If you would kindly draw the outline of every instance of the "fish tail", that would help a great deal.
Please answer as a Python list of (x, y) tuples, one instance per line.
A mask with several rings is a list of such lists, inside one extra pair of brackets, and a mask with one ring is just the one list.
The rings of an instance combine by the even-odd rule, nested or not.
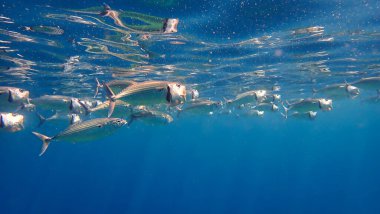
[(96, 89), (95, 93), (94, 98), (98, 95), (99, 91), (99, 87), (100, 89), (103, 85), (99, 82), (98, 78), (95, 78), (96, 82), (97, 86), (96, 84)]
[(108, 97), (110, 102), (109, 105), (108, 117), (110, 117), (112, 114), (114, 110), (115, 106), (115, 94), (112, 90), (107, 84), (103, 84), (105, 88), (107, 96)]
[(52, 139), (52, 138), (41, 134), (36, 132), (31, 132), (41, 140), (43, 144), (42, 143), (41, 151), (39, 155), (40, 156), (42, 156), (44, 154), (48, 147)]
[[(284, 102), (281, 102), (282, 106), (284, 110), (285, 114), (281, 114), (286, 118), (288, 117), (288, 112), (289, 108), (287, 108), (284, 104)], [(286, 101), (288, 105), (289, 105), (288, 101)]]
[(36, 113), (39, 119), (39, 122), (38, 127), (40, 127), (46, 122), (46, 118), (37, 112)]
[(103, 84), (104, 88), (105, 88), (106, 94), (109, 99), (112, 99), (115, 95), (115, 94), (111, 88), (106, 84)]
[(313, 88), (312, 91), (312, 92), (314, 96), (317, 92), (317, 89)]

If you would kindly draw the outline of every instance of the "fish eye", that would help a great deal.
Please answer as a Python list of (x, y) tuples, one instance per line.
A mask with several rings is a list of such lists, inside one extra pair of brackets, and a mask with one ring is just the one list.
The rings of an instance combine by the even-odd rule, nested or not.
[(180, 84), (176, 84), (177, 87), (181, 87), (181, 85)]
[(19, 90), (22, 94), (24, 91), (23, 89), (19, 89)]

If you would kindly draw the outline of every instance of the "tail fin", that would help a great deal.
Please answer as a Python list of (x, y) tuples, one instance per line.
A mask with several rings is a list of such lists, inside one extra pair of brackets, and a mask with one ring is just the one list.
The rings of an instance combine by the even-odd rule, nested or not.
[(50, 142), (52, 139), (52, 138), (41, 134), (36, 132), (31, 132), (41, 140), (43, 144), (42, 143), (41, 151), (39, 155), (40, 156), (42, 156), (44, 154), (48, 147)]
[[(288, 116), (288, 112), (289, 108), (285, 107), (284, 103), (283, 102), (281, 103), (284, 110), (285, 114), (280, 113), (285, 117), (283, 118), (286, 118), (287, 120)], [(287, 100), (286, 102), (288, 102)]]
[(314, 88), (312, 90), (314, 96), (318, 91), (318, 90)]
[(95, 93), (94, 98), (98, 95), (99, 89), (100, 88), (104, 85), (100, 84), (99, 80), (96, 78), (95, 77), (96, 82), (97, 86), (96, 84), (96, 89)]
[(46, 118), (42, 116), (42, 115), (37, 112), (36, 113), (39, 119), (39, 122), (38, 127), (40, 127), (46, 122)]
[(106, 84), (103, 84), (105, 88), (107, 96), (108, 97), (110, 102), (109, 105), (109, 109), (108, 116), (109, 118), (112, 114), (114, 110), (115, 106), (115, 101), (114, 97), (115, 95), (111, 88)]

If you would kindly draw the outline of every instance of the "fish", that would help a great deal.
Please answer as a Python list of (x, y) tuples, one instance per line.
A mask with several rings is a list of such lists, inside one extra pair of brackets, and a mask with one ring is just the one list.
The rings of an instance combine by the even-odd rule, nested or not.
[(40, 26), (35, 26), (27, 27), (29, 26), (24, 27), (24, 30), (29, 31), (42, 33), (50, 35), (60, 35), (64, 34), (64, 30), (58, 27), (50, 26), (38, 25)]
[(364, 99), (360, 102), (363, 102), (371, 104), (376, 104), (380, 103), (380, 89), (377, 90), (377, 94), (376, 96), (372, 96)]
[(264, 117), (264, 113), (266, 112), (255, 109), (250, 109), (244, 113), (244, 115), (251, 116), (253, 116)]
[(332, 98), (336, 99), (340, 98), (349, 97), (354, 98), (360, 94), (360, 90), (357, 87), (347, 83), (343, 83), (345, 84), (335, 84), (327, 86), (318, 90), (314, 89), (313, 88), (313, 93), (316, 94), (322, 94), (327, 96), (327, 98)]
[(178, 116), (183, 113), (195, 113), (199, 114), (206, 113), (210, 114), (210, 113), (215, 111), (218, 108), (222, 106), (222, 104), (221, 102), (204, 99), (199, 99), (195, 100), (192, 100), (184, 104), (183, 108), (178, 109), (178, 111), (177, 116)]
[(368, 90), (376, 90), (380, 89), (380, 77), (369, 77), (367, 78), (363, 78), (357, 81), (352, 82), (350, 85), (353, 85), (361, 89)]
[(259, 110), (263, 110), (261, 111), (265, 110), (278, 111), (279, 109), (279, 108), (276, 104), (272, 103), (259, 103), (259, 104), (253, 107), (253, 109)]
[(315, 111), (299, 112), (295, 111), (297, 112), (293, 112), (292, 114), (288, 115), (281, 113), (284, 117), (286, 120), (289, 116), (290, 117), (301, 119), (305, 119), (314, 120), (316, 118), (317, 114), (317, 112)]
[(76, 98), (60, 95), (43, 95), (43, 96), (36, 98), (32, 99), (31, 102), (37, 106), (39, 108), (50, 110), (54, 110), (60, 112), (67, 113), (71, 112), (72, 113), (82, 113), (86, 110), (83, 109), (83, 105), (78, 98)]
[(237, 95), (234, 99), (230, 99), (230, 100), (225, 99), (226, 104), (228, 105), (239, 106), (244, 105), (248, 103), (251, 103), (255, 101), (260, 102), (264, 101), (267, 98), (265, 97), (267, 93), (265, 90), (251, 90)]
[(89, 141), (101, 138), (109, 135), (126, 124), (128, 124), (126, 120), (119, 118), (96, 118), (71, 125), (67, 128), (56, 135), (52, 137), (47, 136), (36, 132), (31, 132), (36, 136), (42, 141), (42, 147), (39, 156), (42, 156), (46, 151), (49, 145), (53, 141), (61, 141), (70, 142), (74, 143), (79, 142)]
[(24, 116), (20, 114), (15, 113), (1, 112), (0, 113), (0, 128), (5, 130), (7, 131), (14, 132), (22, 130), (24, 127)]
[(5, 100), (11, 103), (14, 102), (21, 102), (26, 100), (29, 98), (29, 94), (30, 94), (28, 90), (23, 89), (15, 87), (1, 86), (0, 87), (0, 98), (1, 100)]
[(170, 115), (166, 113), (154, 110), (142, 105), (138, 106), (136, 106), (133, 110), (133, 112), (130, 117), (129, 124), (130, 126), (132, 122), (139, 119), (149, 123), (156, 124), (167, 124), (173, 122), (173, 117)]
[(167, 103), (171, 106), (182, 104), (186, 101), (186, 87), (181, 84), (176, 82), (160, 81), (147, 81), (133, 84), (127, 87), (121, 91), (116, 95), (111, 88), (106, 84), (104, 84), (108, 97), (110, 101), (108, 117), (112, 115), (115, 105), (115, 100), (121, 99), (133, 105), (151, 105), (163, 103)]
[(288, 101), (288, 105), (286, 108), (283, 104), (283, 107), (285, 111), (285, 115), (288, 115), (289, 110), (290, 111), (296, 112), (300, 112), (302, 113), (312, 111), (316, 111), (321, 109), (325, 111), (331, 111), (333, 107), (332, 106), (332, 101), (331, 99), (317, 98), (308, 98), (306, 99), (300, 99), (294, 102), (290, 103)]
[(38, 119), (39, 117), (39, 122), (38, 127), (41, 127), (46, 121), (57, 120), (64, 120), (69, 121), (70, 125), (80, 122), (81, 120), (80, 116), (77, 114), (61, 114), (57, 112), (55, 112), (55, 114), (47, 118), (43, 116), (37, 112), (36, 112)]

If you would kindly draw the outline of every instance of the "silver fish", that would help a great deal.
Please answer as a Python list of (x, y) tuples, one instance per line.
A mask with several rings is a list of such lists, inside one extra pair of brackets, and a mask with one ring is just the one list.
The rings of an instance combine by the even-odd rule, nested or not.
[(69, 121), (70, 125), (72, 125), (81, 121), (81, 119), (79, 115), (77, 114), (64, 114), (56, 112), (55, 113), (55, 114), (47, 118), (43, 116), (37, 112), (38, 113), (36, 113), (39, 119), (39, 122), (38, 127), (42, 126), (45, 122), (55, 120), (62, 120)]
[(380, 77), (370, 77), (368, 78), (363, 78), (357, 81), (351, 83), (351, 85), (353, 85), (361, 89), (370, 90), (376, 90), (380, 89)]
[(24, 27), (25, 30), (30, 31), (36, 32), (43, 33), (50, 35), (60, 35), (64, 34), (64, 30), (58, 27), (50, 26), (45, 26), (42, 25), (38, 26)]
[(297, 101), (291, 103), (287, 103), (288, 105), (286, 108), (283, 104), (283, 107), (285, 111), (285, 116), (286, 114), (287, 116), (289, 111), (298, 112), (305, 113), (303, 112), (316, 111), (321, 109), (327, 111), (333, 110), (332, 109), (332, 100), (330, 99), (322, 99), (324, 98), (318, 99), (309, 98), (307, 99), (301, 99)]
[(14, 132), (22, 130), (24, 127), (24, 116), (20, 114), (12, 113), (0, 112), (0, 128), (12, 132)]
[(196, 100), (192, 100), (186, 103), (185, 104), (182, 109), (179, 109), (178, 112), (177, 116), (178, 116), (183, 113), (197, 113), (197, 114), (214, 112), (217, 108), (222, 106), (222, 103), (220, 102), (208, 100), (200, 99)]
[(51, 141), (55, 140), (59, 141), (74, 142), (72, 143), (78, 142), (89, 141), (101, 138), (107, 136), (111, 134), (119, 128), (127, 124), (127, 121), (119, 118), (98, 118), (94, 119), (81, 122), (71, 125), (66, 129), (53, 137), (49, 137), (42, 134), (35, 132), (31, 132), (35, 135), (41, 140), (43, 144), (39, 156), (43, 155), (47, 149)]
[(136, 119), (142, 120), (145, 122), (155, 124), (167, 124), (173, 122), (173, 120), (172, 116), (163, 112), (158, 111), (147, 108), (149, 107), (143, 106), (136, 106), (133, 110), (133, 112), (130, 117), (129, 125), (133, 122), (131, 121), (138, 120)]
[(115, 100), (121, 99), (133, 105), (151, 105), (163, 103), (167, 103), (174, 106), (184, 103), (186, 99), (186, 88), (185, 86), (175, 82), (161, 81), (147, 81), (133, 84), (127, 87), (117, 94), (115, 94), (111, 88), (106, 84), (104, 85), (109, 99), (110, 101), (108, 118), (112, 115), (115, 105)]
[(9, 102), (19, 102), (27, 100), (29, 97), (29, 91), (20, 88), (4, 86), (0, 86), (0, 98), (1, 100), (5, 100)]
[(39, 108), (50, 110), (54, 110), (59, 112), (68, 113), (70, 112), (75, 113), (83, 113), (84, 111), (83, 105), (78, 98), (68, 97), (69, 96), (55, 95), (45, 95), (31, 100), (32, 103), (36, 105)]
[(226, 104), (229, 105), (239, 106), (254, 102), (256, 100), (257, 102), (261, 102), (265, 100), (265, 97), (267, 93), (265, 90), (251, 90), (253, 91), (248, 91), (240, 94), (235, 97), (234, 99), (226, 100)]
[(314, 120), (316, 118), (317, 114), (317, 112), (315, 111), (299, 112), (295, 111), (297, 112), (293, 112), (292, 114), (288, 115), (281, 113), (286, 119), (289, 117), (291, 117), (301, 119), (305, 119)]
[(372, 104), (376, 104), (380, 103), (380, 89), (377, 90), (377, 95), (375, 96), (369, 97), (365, 99), (364, 99), (361, 101), (367, 103)]
[(265, 110), (278, 111), (279, 107), (278, 109), (278, 106), (273, 103), (259, 103), (259, 104), (253, 107), (253, 109), (264, 111)]
[(347, 83), (343, 83), (345, 84), (335, 84), (327, 86), (318, 90), (313, 89), (313, 93), (318, 94), (322, 94), (328, 97), (329, 98), (333, 98), (335, 99), (347, 97), (355, 97), (359, 95), (361, 93), (360, 92), (359, 88)]

